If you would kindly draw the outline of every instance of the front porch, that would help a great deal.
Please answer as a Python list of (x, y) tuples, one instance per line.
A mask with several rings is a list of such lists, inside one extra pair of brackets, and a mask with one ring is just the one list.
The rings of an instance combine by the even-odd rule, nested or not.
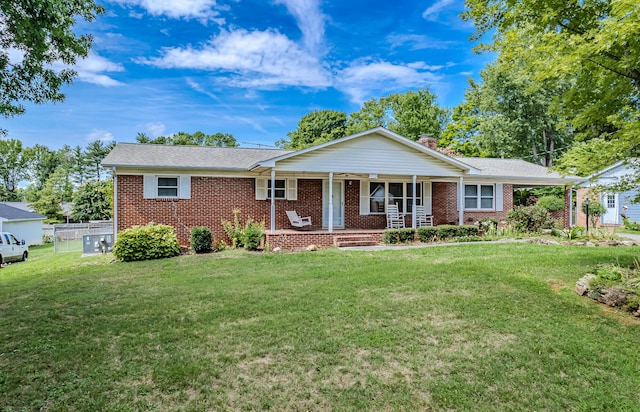
[(277, 230), (272, 233), (266, 232), (266, 244), (272, 250), (276, 247), (287, 250), (298, 250), (303, 249), (310, 245), (315, 245), (319, 247), (377, 245), (382, 243), (384, 233), (385, 229), (336, 229), (331, 232), (325, 229), (309, 230), (298, 230), (283, 229)]

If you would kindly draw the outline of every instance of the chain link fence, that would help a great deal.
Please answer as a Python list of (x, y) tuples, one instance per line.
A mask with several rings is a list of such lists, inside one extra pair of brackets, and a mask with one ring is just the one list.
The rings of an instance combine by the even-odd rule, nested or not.
[(83, 236), (88, 235), (113, 235), (113, 221), (94, 221), (87, 223), (61, 224), (54, 225), (53, 235), (54, 241), (54, 249), (55, 253), (70, 252), (83, 252)]

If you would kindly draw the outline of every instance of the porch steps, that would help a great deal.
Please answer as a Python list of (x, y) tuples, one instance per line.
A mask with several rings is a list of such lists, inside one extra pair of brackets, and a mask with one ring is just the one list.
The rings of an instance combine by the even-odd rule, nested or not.
[(338, 247), (361, 246), (371, 246), (378, 245), (379, 243), (374, 236), (366, 234), (359, 234), (357, 235), (340, 235), (334, 236), (334, 246)]

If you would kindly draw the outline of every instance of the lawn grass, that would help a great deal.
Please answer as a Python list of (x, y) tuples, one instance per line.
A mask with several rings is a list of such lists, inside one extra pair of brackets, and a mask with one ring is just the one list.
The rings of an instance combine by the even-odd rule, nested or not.
[(631, 265), (638, 255), (638, 247), (617, 248), (554, 246), (519, 244), (473, 244), (375, 252), (324, 250), (313, 253), (252, 254), (236, 251), (133, 263), (110, 263), (109, 255), (83, 258), (71, 253), (52, 254), (52, 247), (32, 248), (30, 261), (0, 269), (0, 410), (357, 410), (640, 410), (640, 394), (638, 390), (640, 323), (629, 315), (609, 310), (573, 293), (574, 282), (600, 262)]

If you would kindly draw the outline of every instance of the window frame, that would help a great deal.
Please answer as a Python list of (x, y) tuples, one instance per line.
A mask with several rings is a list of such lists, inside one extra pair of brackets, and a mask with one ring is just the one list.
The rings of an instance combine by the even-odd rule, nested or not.
[[(409, 189), (413, 183), (412, 181), (402, 180), (369, 180), (368, 192), (369, 210), (369, 215), (382, 215), (386, 214), (386, 206), (389, 202), (389, 184), (398, 184), (402, 185), (402, 197), (394, 196), (394, 201), (398, 203), (400, 213), (409, 214), (409, 215), (413, 213), (413, 211), (407, 211), (413, 207), (412, 201), (413, 197), (408, 195)], [(382, 185), (384, 190), (383, 211), (373, 211), (372, 199), (374, 199), (372, 189), (372, 185), (376, 185), (376, 191), (378, 190), (378, 186)], [(416, 182), (416, 191), (419, 196), (416, 197), (416, 206), (423, 205), (424, 201), (424, 191), (423, 182)], [(379, 198), (379, 196), (375, 196), (375, 198)]]
[[(276, 197), (275, 195), (275, 200), (286, 200), (287, 198), (287, 179), (275, 179), (276, 186), (275, 191)], [(272, 191), (271, 188), (271, 184), (272, 180), (271, 179), (267, 179), (267, 192), (266, 198), (267, 200), (271, 200), (271, 195)], [(278, 187), (278, 182), (282, 182), (283, 186), (284, 187)], [(278, 196), (279, 191), (283, 192), (282, 193), (282, 197)]]
[[(157, 198), (170, 198), (172, 199), (180, 197), (180, 176), (170, 175), (157, 175), (155, 181), (155, 193)], [(160, 179), (175, 179), (176, 183), (176, 186), (170, 185), (160, 185)], [(161, 195), (160, 192), (161, 189), (175, 189), (176, 193), (175, 195)]]
[[(496, 211), (497, 194), (496, 185), (494, 184), (479, 183), (475, 184), (475, 183), (470, 184), (465, 182), (464, 187), (464, 203), (464, 210), (475, 211)], [(491, 196), (487, 196), (482, 194), (482, 187), (491, 187), (492, 191)], [(467, 187), (475, 187), (476, 191), (476, 195), (472, 196), (467, 195)], [(491, 199), (491, 207), (482, 207), (482, 199)], [(475, 199), (475, 207), (467, 207), (467, 199)]]

